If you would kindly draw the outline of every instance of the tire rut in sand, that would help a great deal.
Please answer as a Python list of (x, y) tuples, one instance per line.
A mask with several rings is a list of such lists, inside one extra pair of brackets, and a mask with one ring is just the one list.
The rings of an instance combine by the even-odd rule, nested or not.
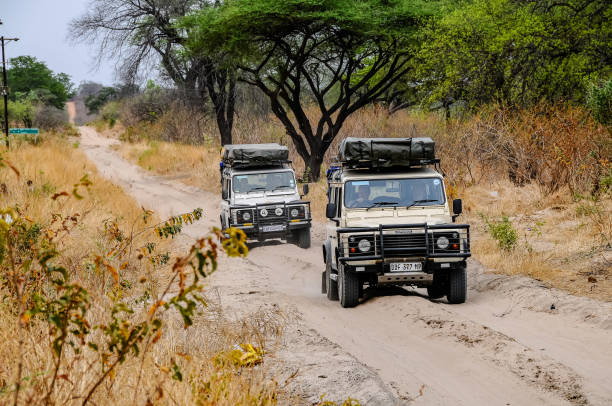
[(506, 335), (468, 320), (458, 320), (456, 316), (449, 313), (447, 318), (442, 318), (437, 315), (420, 315), (410, 316), (413, 322), (425, 326), (431, 330), (433, 337), (453, 338), (455, 342), (465, 346), (468, 351), (494, 363), (500, 367), (511, 372), (522, 380), (543, 390), (552, 392), (575, 405), (583, 406), (589, 404), (581, 385), (581, 378), (573, 370), (536, 350), (527, 347)]

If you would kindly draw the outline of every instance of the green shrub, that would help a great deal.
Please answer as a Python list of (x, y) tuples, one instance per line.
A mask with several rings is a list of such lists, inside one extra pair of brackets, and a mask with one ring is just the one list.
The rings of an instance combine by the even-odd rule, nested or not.
[(588, 90), (587, 103), (595, 119), (599, 122), (605, 125), (612, 125), (612, 78), (598, 85), (593, 83)]
[(481, 214), (481, 216), (487, 225), (488, 231), (497, 242), (500, 248), (505, 251), (511, 251), (516, 247), (518, 240), (518, 233), (507, 216), (503, 216), (501, 221), (490, 221), (485, 215)]

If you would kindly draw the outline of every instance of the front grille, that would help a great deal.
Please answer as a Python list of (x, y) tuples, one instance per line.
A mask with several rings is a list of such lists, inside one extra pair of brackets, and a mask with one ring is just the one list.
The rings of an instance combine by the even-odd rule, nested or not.
[[(424, 232), (419, 234), (383, 234), (383, 242), (382, 246), (384, 250), (383, 256), (387, 257), (400, 257), (423, 256), (427, 256), (427, 249), (425, 236)], [(380, 236), (378, 233), (376, 237), (378, 252), (380, 252)]]

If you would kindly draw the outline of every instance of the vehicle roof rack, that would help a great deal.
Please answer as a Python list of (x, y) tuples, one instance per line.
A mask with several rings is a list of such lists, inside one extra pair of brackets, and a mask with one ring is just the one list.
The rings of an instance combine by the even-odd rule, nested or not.
[(395, 138), (362, 138), (348, 137), (342, 141), (339, 147), (338, 154), (338, 161), (343, 167), (352, 168), (382, 168), (422, 166), (439, 164), (440, 160), (435, 157), (435, 143), (431, 138), (427, 137)]
[(289, 152), (287, 147), (274, 143), (269, 143), (265, 144), (231, 144), (224, 147), (222, 162), (222, 166), (238, 168), (264, 167), (269, 166), (280, 166), (291, 163), (289, 159)]

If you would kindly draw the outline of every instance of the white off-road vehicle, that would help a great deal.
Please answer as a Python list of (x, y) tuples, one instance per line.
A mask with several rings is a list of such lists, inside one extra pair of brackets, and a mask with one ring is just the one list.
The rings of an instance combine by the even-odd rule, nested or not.
[[(302, 248), (309, 248), (311, 243), (310, 232), (311, 224), (310, 203), (302, 200), (298, 190), (294, 171), (289, 160), (287, 147), (276, 144), (235, 144), (226, 146), (221, 164), (222, 199), (220, 220), (222, 229), (233, 227), (242, 229), (246, 234), (248, 239), (261, 241), (278, 238), (293, 242)], [(308, 194), (308, 184), (303, 184), (303, 195)]]
[(410, 285), (427, 288), (429, 296), (436, 299), (446, 296), (449, 303), (463, 303), (466, 299), (467, 282), (466, 260), (470, 255), (469, 224), (455, 224), (455, 219), (463, 211), (460, 198), (452, 202), (453, 214), (451, 214), (445, 192), (444, 177), (434, 153), (434, 142), (429, 138), (347, 138), (341, 143), (338, 154), (339, 164), (328, 171), (328, 192), (326, 240), (322, 247), (326, 268), (322, 275), (322, 291), (331, 300), (339, 300), (343, 307), (357, 306), (365, 286), (398, 285)]

